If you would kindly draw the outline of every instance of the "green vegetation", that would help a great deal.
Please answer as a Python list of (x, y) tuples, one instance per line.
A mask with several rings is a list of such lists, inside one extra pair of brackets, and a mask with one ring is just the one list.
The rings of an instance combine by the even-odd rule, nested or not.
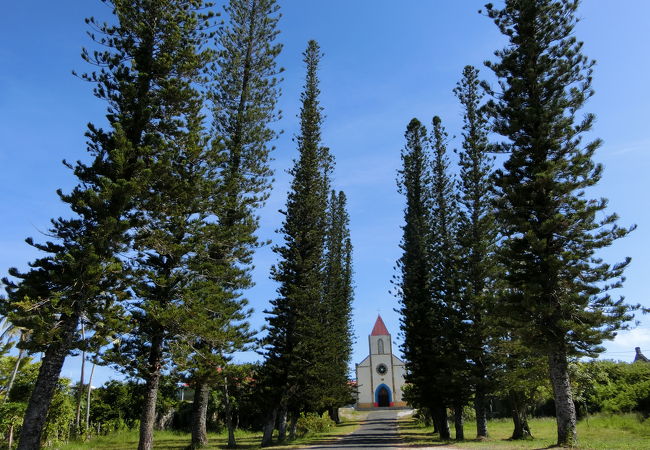
[[(0, 334), (0, 428), (10, 449), (19, 432), (18, 449), (31, 450), (75, 439), (90, 441), (67, 448), (153, 448), (155, 428), (158, 448), (221, 447), (271, 445), (273, 441), (301, 445), (336, 436), (356, 427), (355, 416), (339, 427), (339, 407), (353, 401), (349, 370), (352, 340), (353, 264), (347, 196), (333, 189), (334, 158), (323, 142), (319, 71), (322, 55), (318, 42), (310, 40), (302, 57), (306, 67), (292, 177), (271, 276), (278, 289), (266, 312), (267, 325), (259, 341), (248, 321), (252, 313), (245, 295), (253, 283), (254, 252), (263, 242), (257, 238), (260, 211), (272, 188), (272, 157), (282, 68), (277, 67), (279, 8), (275, 0), (228, 0), (221, 27), (216, 2), (208, 0), (100, 0), (109, 18), (87, 19), (94, 48), (82, 51), (82, 58), (95, 68), (80, 77), (91, 83), (106, 112), (104, 129), (87, 125), (87, 160), (68, 164), (77, 184), (69, 192), (57, 191), (70, 216), (53, 219), (43, 242), (26, 241), (41, 253), (25, 272), (10, 268), (0, 308), (6, 330)], [(579, 361), (603, 351), (601, 343), (625, 328), (638, 308), (610, 295), (622, 285), (629, 258), (610, 265), (598, 253), (634, 229), (617, 226), (617, 216), (607, 212), (607, 200), (588, 197), (603, 171), (593, 159), (601, 141), (583, 142), (596, 119), (580, 112), (592, 94), (593, 61), (582, 54), (582, 43), (574, 36), (579, 0), (505, 0), (499, 8), (487, 3), (485, 11), (508, 42), (487, 65), (497, 83), (493, 89), (481, 80), (478, 70), (468, 65), (454, 91), (463, 109), (462, 149), (457, 151), (460, 171), (453, 170), (443, 120), (435, 115), (429, 130), (415, 118), (408, 124), (398, 183), (406, 204), (396, 288), (401, 307), (408, 386), (404, 398), (432, 420), (442, 440), (452, 439), (447, 413), (454, 411), (455, 439), (464, 443), (464, 419), (473, 402), (478, 435), (496, 446), (544, 445), (576, 446), (580, 428), (585, 446), (596, 448), (639, 448), (648, 436), (647, 421), (628, 416), (590, 416), (595, 413), (633, 413), (650, 417), (650, 365)], [(66, 357), (77, 352), (94, 364), (109, 364), (128, 377), (93, 390), (83, 371), (76, 387), (60, 376)], [(235, 351), (256, 349), (266, 357), (260, 364), (230, 364)], [(405, 423), (405, 437), (417, 444), (430, 430)], [(486, 423), (488, 403), (494, 417), (513, 416), (514, 432), (504, 419)], [(179, 398), (179, 383), (194, 390), (193, 399)], [(558, 439), (552, 439), (552, 419), (528, 418), (555, 415)], [(503, 167), (496, 167), (490, 152), (503, 152)], [(41, 353), (39, 364), (28, 356)], [(17, 357), (6, 355), (16, 345)]]
[[(433, 428), (425, 426), (413, 419), (405, 419), (399, 422), (400, 434), (406, 446), (413, 447), (448, 443), (455, 448), (464, 449), (482, 448), (489, 449), (502, 449), (545, 448), (553, 446), (556, 442), (556, 418), (536, 418), (529, 421), (533, 432), (534, 439), (516, 440), (511, 440), (512, 424), (511, 420), (501, 419), (489, 420), (488, 425), (490, 432), (490, 438), (482, 440), (468, 440), (461, 442), (442, 441), (432, 436)], [(634, 414), (615, 415), (599, 414), (585, 418), (578, 422), (577, 427), (581, 440), (578, 448), (587, 449), (633, 449), (638, 450), (650, 448), (650, 420)]]
[(591, 199), (585, 192), (600, 181), (603, 168), (593, 160), (596, 150), (602, 145), (600, 139), (586, 141), (585, 136), (592, 128), (596, 116), (581, 111), (594, 92), (591, 85), (594, 62), (582, 53), (583, 44), (574, 36), (579, 0), (539, 0), (527, 1), (507, 0), (501, 9), (486, 4), (486, 12), (508, 40), (508, 45), (495, 53), (496, 59), (486, 64), (499, 80), (498, 88), (489, 104), (494, 120), (493, 131), (503, 139), (498, 148), (509, 155), (502, 169), (497, 170), (495, 176), (496, 194), (495, 213), (502, 241), (497, 252), (502, 265), (505, 288), (499, 297), (501, 309), (508, 312), (505, 322), (526, 347), (546, 357), (554, 396), (558, 430), (558, 445), (575, 445), (578, 441), (575, 427), (576, 417), (569, 374), (570, 359), (581, 356), (594, 356), (601, 352), (603, 340), (610, 339), (632, 319), (634, 307), (611, 295), (610, 290), (622, 286), (629, 258), (612, 264), (602, 261), (599, 252), (634, 229), (618, 226), (618, 216), (607, 211), (607, 199)]
[[(593, 161), (601, 140), (585, 141), (596, 117), (580, 112), (594, 92), (591, 85), (594, 62), (582, 53), (583, 44), (574, 36), (579, 0), (506, 0), (497, 6), (487, 3), (484, 10), (508, 42), (486, 65), (497, 79), (493, 86), (481, 81), (477, 70), (468, 65), (454, 91), (462, 106), (464, 116), (458, 178), (453, 175), (446, 152), (448, 138), (440, 118), (435, 115), (429, 138), (417, 118), (409, 122), (398, 180), (400, 192), (406, 196), (401, 258), (398, 262), (397, 295), (401, 303), (403, 344), (409, 387), (406, 398), (413, 405), (425, 409), (443, 438), (449, 438), (447, 411), (453, 408), (457, 440), (464, 440), (462, 410), (474, 400), (479, 436), (489, 434), (484, 424), (486, 397), (500, 398), (514, 417), (513, 438), (525, 438), (532, 433), (527, 414), (541, 395), (551, 393), (551, 413), (557, 418), (557, 445), (572, 446), (578, 444), (575, 380), (571, 378), (571, 366), (581, 357), (595, 357), (604, 350), (601, 343), (627, 327), (639, 305), (630, 305), (610, 292), (622, 286), (629, 257), (611, 264), (601, 259), (600, 252), (635, 229), (619, 226), (604, 198), (591, 199), (587, 193), (601, 178), (602, 166)], [(639, 408), (647, 393), (647, 384), (611, 396), (609, 409)], [(503, 166), (494, 167), (491, 153), (503, 153)]]

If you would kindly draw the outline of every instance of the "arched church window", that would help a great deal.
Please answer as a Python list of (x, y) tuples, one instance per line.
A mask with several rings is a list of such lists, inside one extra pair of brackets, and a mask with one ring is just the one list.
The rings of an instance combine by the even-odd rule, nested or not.
[(379, 339), (377, 345), (378, 343), (378, 354), (384, 354), (384, 344), (383, 339)]

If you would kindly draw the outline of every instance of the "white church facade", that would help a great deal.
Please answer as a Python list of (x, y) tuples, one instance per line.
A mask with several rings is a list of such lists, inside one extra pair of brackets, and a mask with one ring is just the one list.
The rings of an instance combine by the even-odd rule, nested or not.
[(407, 406), (402, 397), (402, 387), (405, 382), (405, 363), (392, 353), (392, 343), (391, 336), (379, 315), (369, 337), (369, 356), (356, 366), (357, 392), (357, 408), (398, 407), (403, 407)]

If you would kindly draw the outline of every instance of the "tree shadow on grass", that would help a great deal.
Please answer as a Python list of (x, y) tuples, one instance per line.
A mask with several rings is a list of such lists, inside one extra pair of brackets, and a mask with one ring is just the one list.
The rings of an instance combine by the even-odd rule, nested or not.
[[(267, 449), (286, 449), (300, 447), (317, 446), (330, 444), (356, 429), (364, 420), (358, 419), (346, 421), (324, 434), (302, 437), (293, 441), (286, 441), (282, 443), (276, 443)], [(124, 450), (132, 450), (138, 446), (138, 434), (126, 437), (120, 437), (120, 442), (110, 442), (110, 436), (105, 436), (83, 443), (72, 442), (72, 448), (79, 449)], [(175, 435), (154, 436), (154, 449), (159, 450), (186, 450), (190, 443), (191, 437), (189, 433), (179, 433)], [(236, 436), (237, 449), (260, 449), (262, 433), (248, 433), (243, 435)], [(207, 449), (227, 449), (227, 435), (209, 433)]]
[(399, 434), (403, 443), (403, 446), (411, 448), (438, 447), (448, 446), (454, 444), (454, 441), (444, 441), (439, 439), (436, 434), (431, 433), (430, 429), (424, 428), (414, 421), (401, 421), (399, 424)]
[[(400, 435), (403, 441), (403, 446), (411, 448), (457, 447), (461, 449), (464, 443), (479, 444), (483, 444), (484, 447), (480, 445), (476, 446), (472, 445), (471, 448), (502, 448), (505, 450), (509, 449), (524, 448), (516, 444), (523, 441), (509, 438), (495, 440), (485, 439), (466, 439), (462, 441), (450, 440), (441, 440), (437, 433), (433, 434), (430, 428), (423, 427), (415, 421), (408, 420), (406, 421), (400, 421), (399, 426)], [(539, 446), (537, 447), (525, 447), (531, 450), (546, 450), (558, 447), (554, 446)], [(512, 446), (503, 447), (499, 446), (491, 446), (490, 442), (504, 442), (511, 443)], [(526, 443), (532, 440), (525, 440)]]

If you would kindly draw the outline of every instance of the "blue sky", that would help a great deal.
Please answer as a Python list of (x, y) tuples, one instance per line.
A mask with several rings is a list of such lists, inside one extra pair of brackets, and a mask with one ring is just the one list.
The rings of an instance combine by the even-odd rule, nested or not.
[[(285, 45), (279, 63), (286, 69), (280, 106), (285, 115), (278, 128), (284, 130), (275, 153), (276, 182), (271, 198), (261, 213), (261, 236), (280, 242), (275, 232), (283, 217), (276, 211), (284, 206), (289, 180), (286, 172), (297, 153), (292, 139), (298, 128), (299, 95), (304, 74), (301, 55), (309, 38), (318, 40), (325, 54), (320, 74), (323, 106), (326, 116), (322, 138), (337, 159), (334, 184), (348, 194), (356, 278), (354, 361), (359, 362), (367, 352), (367, 337), (379, 311), (399, 344), (397, 302), (389, 292), (395, 262), (399, 255), (403, 203), (395, 184), (404, 129), (413, 116), (429, 124), (433, 115), (440, 115), (451, 137), (460, 133), (461, 113), (452, 91), (466, 63), (480, 67), (485, 78), (492, 80), (482, 63), (505, 43), (492, 21), (477, 13), (486, 1), (412, 0), (401, 2), (382, 0), (279, 0), (282, 10), (280, 41)], [(42, 239), (50, 218), (69, 214), (55, 195), (56, 188), (71, 189), (75, 180), (60, 160), (86, 159), (83, 133), (87, 122), (102, 123), (105, 105), (91, 95), (92, 86), (71, 75), (71, 70), (90, 70), (79, 57), (82, 46), (91, 46), (83, 19), (87, 16), (109, 18), (110, 10), (97, 0), (64, 0), (56, 2), (7, 2), (0, 17), (0, 199), (4, 212), (0, 227), (0, 274), (12, 266), (23, 267), (38, 254), (22, 241), (28, 236)], [(650, 217), (646, 199), (650, 189), (650, 91), (648, 87), (650, 31), (650, 1), (626, 0), (617, 3), (585, 1), (578, 13), (582, 20), (576, 30), (577, 37), (585, 42), (584, 53), (598, 61), (594, 77), (595, 94), (584, 109), (598, 116), (592, 135), (605, 141), (595, 158), (606, 166), (602, 181), (590, 194), (610, 198), (610, 210), (619, 213), (622, 225), (638, 224), (638, 230), (601, 253), (611, 263), (632, 256), (625, 287), (619, 291), (631, 302), (650, 305), (646, 283), (650, 269)], [(257, 329), (265, 323), (263, 311), (275, 294), (275, 285), (268, 279), (269, 267), (277, 260), (268, 247), (256, 254), (255, 285), (247, 294), (255, 311), (251, 321)], [(602, 357), (630, 361), (637, 345), (650, 351), (650, 318), (639, 317), (641, 324), (634, 331), (621, 333)], [(117, 375), (107, 367), (96, 370), (95, 385)], [(77, 379), (78, 357), (65, 365), (63, 375)], [(255, 354), (238, 355), (240, 361), (255, 359)], [(460, 145), (452, 137), (450, 150)]]

